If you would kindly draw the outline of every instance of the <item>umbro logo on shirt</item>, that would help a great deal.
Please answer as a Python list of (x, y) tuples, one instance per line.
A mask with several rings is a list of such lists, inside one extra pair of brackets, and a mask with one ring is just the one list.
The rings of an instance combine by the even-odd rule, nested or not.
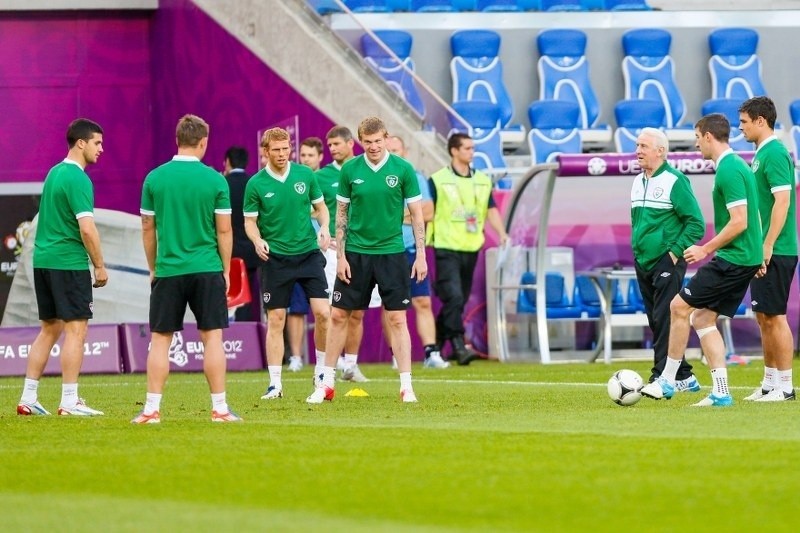
[(357, 179), (353, 181), (353, 183), (359, 185), (364, 183), (364, 180), (360, 179)]
[(336, 183), (332, 183), (331, 187), (333, 188), (334, 187), (338, 187), (339, 183), (338, 185), (338, 182), (334, 182)]
[(687, 295), (691, 296), (692, 294), (689, 288), (687, 287), (686, 286), (683, 290)]
[(662, 272), (660, 275), (660, 277), (665, 277), (663, 278), (670, 277), (671, 273), (669, 272)]
[(274, 196), (274, 193), (272, 192), (267, 192), (269, 193), (265, 194), (265, 198), (270, 198)]

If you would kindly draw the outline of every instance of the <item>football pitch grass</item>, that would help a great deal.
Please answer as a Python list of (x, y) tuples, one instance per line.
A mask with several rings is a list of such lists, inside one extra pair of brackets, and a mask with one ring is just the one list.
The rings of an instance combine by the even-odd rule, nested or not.
[[(605, 382), (615, 369), (632, 368), (647, 377), (646, 363), (531, 365), (477, 362), (468, 367), (434, 370), (413, 366), (418, 404), (401, 404), (396, 374), (386, 365), (363, 365), (369, 384), (338, 383), (335, 401), (310, 407), (304, 400), (311, 391), (311, 369), (295, 374), (284, 371), (284, 399), (260, 401), (268, 380), (266, 372), (229, 374), (228, 396), (231, 406), (246, 420), (240, 424), (212, 424), (206, 382), (201, 374), (172, 374), (163, 400), (161, 425), (133, 426), (128, 422), (141, 408), (145, 392), (145, 375), (82, 376), (80, 392), (90, 406), (104, 410), (107, 416), (95, 418), (21, 417), (14, 414), (23, 378), (0, 379), (0, 531), (34, 531), (462, 531), (466, 530), (535, 531), (796, 531), (799, 525), (800, 403), (755, 404), (741, 400), (761, 381), (761, 363), (728, 369), (736, 404), (728, 408), (690, 408), (710, 390), (708, 369), (696, 364), (703, 391), (680, 394), (670, 401), (643, 400), (631, 407), (618, 407), (607, 398)], [(44, 378), (40, 387), (40, 402), (54, 413), (60, 397), (60, 378)], [(370, 397), (345, 397), (355, 386), (366, 390)]]

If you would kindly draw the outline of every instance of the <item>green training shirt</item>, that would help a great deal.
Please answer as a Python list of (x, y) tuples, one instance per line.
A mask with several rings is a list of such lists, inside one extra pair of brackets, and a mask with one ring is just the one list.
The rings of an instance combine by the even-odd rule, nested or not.
[(759, 207), (764, 239), (767, 234), (770, 226), (772, 209), (775, 202), (774, 193), (781, 191), (789, 191), (789, 207), (785, 223), (775, 242), (773, 249), (773, 255), (796, 256), (798, 252), (796, 209), (795, 171), (794, 162), (784, 144), (772, 135), (762, 143), (758, 148), (752, 163), (752, 169), (755, 175), (759, 201)]
[(717, 256), (733, 264), (741, 266), (757, 266), (763, 262), (762, 230), (758, 207), (758, 194), (756, 190), (755, 178), (750, 168), (742, 158), (729, 149), (721, 155), (717, 161), (717, 168), (712, 193), (715, 231), (718, 235), (731, 218), (728, 209), (745, 204), (747, 208), (747, 229), (715, 253)]
[(342, 167), (337, 196), (337, 200), (350, 203), (346, 250), (364, 254), (380, 254), (403, 253), (405, 249), (402, 234), (405, 201), (410, 203), (421, 200), (418, 182), (415, 170), (411, 164), (400, 156), (386, 152), (385, 157), (376, 165), (371, 164), (363, 154), (348, 161)]
[(322, 192), (324, 199), (330, 215), (329, 231), (332, 238), (335, 238), (336, 233), (335, 226), (335, 218), (337, 210), (337, 203), (336, 196), (338, 189), (341, 167), (335, 161), (316, 171), (315, 175)]
[(223, 265), (218, 249), (215, 214), (231, 214), (231, 208), (228, 184), (223, 176), (194, 157), (175, 155), (172, 160), (151, 171), (145, 179), (142, 192), (140, 214), (154, 216), (157, 239), (155, 276), (159, 278), (198, 273), (222, 272)]
[(92, 217), (94, 201), (92, 183), (82, 167), (75, 161), (66, 159), (53, 167), (48, 173), (44, 183), (42, 195), (40, 199), (39, 212), (34, 248), (33, 264), (35, 268), (43, 268), (61, 270), (89, 270), (88, 256), (81, 237), (78, 219), (87, 216)]
[(323, 195), (312, 170), (304, 165), (289, 163), (287, 172), (282, 176), (267, 168), (261, 170), (249, 180), (245, 190), (244, 205), (244, 217), (257, 217), (258, 228), (262, 238), (268, 243), (271, 252), (281, 255), (297, 255), (309, 252), (319, 247), (310, 216), (311, 204), (325, 201)]

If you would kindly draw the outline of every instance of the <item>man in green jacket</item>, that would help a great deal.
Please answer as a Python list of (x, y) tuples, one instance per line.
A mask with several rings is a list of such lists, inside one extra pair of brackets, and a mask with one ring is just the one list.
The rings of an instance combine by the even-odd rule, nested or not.
[[(637, 139), (636, 156), (642, 171), (633, 181), (631, 192), (632, 247), (635, 261), (635, 269), (650, 327), (653, 333), (654, 363), (649, 382), (656, 380), (663, 372), (667, 356), (670, 325), (670, 303), (682, 287), (687, 267), (683, 254), (684, 250), (701, 239), (705, 231), (704, 219), (688, 178), (667, 162), (668, 140), (663, 132), (655, 128), (644, 128)], [(701, 389), (692, 371), (692, 367), (684, 358), (677, 373), (676, 390), (696, 392)]]

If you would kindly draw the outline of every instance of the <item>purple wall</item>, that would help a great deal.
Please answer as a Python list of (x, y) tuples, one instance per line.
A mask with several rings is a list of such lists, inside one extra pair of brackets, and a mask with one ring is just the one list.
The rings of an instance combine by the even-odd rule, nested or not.
[[(212, 127), (206, 162), (220, 170), (223, 154), (230, 144), (240, 144), (255, 152), (257, 130), (292, 115), (299, 115), (301, 136), (323, 135), (333, 123), (188, 0), (162, 0), (159, 11), (89, 12), (0, 12), (0, 109), (5, 133), (0, 139), (0, 150), (11, 158), (0, 170), (0, 182), (42, 181), (48, 169), (66, 154), (65, 130), (68, 123), (79, 115), (97, 120), (105, 130), (105, 154), (89, 171), (96, 185), (96, 206), (137, 213), (141, 184), (148, 170), (170, 158), (175, 152), (174, 129), (177, 121), (185, 112), (201, 115)], [(255, 172), (257, 155), (252, 152), (249, 170)]]

